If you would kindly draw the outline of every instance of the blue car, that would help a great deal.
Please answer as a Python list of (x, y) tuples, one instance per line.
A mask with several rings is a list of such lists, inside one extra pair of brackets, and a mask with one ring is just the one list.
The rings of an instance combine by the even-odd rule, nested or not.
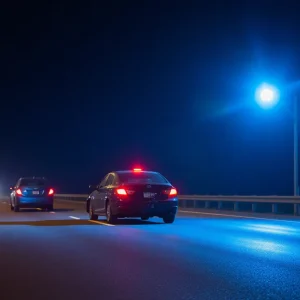
[(112, 172), (106, 175), (102, 181), (96, 186), (89, 186), (94, 190), (88, 197), (86, 203), (86, 210), (89, 214), (90, 220), (97, 220), (98, 216), (105, 215), (109, 223), (113, 223), (119, 218), (139, 217), (143, 220), (147, 220), (151, 217), (161, 217), (165, 223), (173, 223), (175, 219), (178, 208), (178, 202), (177, 191), (167, 179), (158, 172), (143, 171), (140, 169)]
[(53, 204), (54, 192), (53, 188), (49, 184), (48, 180), (43, 177), (28, 177), (24, 178), (20, 178), (17, 182), (15, 186), (10, 188), (12, 191), (10, 195), (10, 202), (11, 210), (18, 212), (22, 208), (40, 208), (49, 210), (53, 210)]

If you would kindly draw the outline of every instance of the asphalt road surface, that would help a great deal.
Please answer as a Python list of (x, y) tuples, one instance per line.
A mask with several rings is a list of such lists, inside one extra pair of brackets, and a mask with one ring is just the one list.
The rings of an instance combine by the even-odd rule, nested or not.
[(241, 218), (212, 214), (179, 214), (174, 224), (164, 224), (157, 218), (150, 219), (153, 222), (144, 222), (137, 219), (119, 221), (115, 226), (108, 226), (103, 219), (99, 222), (90, 222), (82, 204), (63, 202), (56, 203), (54, 212), (32, 210), (15, 213), (10, 210), (7, 200), (0, 200), (0, 299), (60, 300), (71, 299), (153, 300), (162, 299), (170, 300), (213, 299), (300, 299), (300, 220), (279, 220), (252, 218)]

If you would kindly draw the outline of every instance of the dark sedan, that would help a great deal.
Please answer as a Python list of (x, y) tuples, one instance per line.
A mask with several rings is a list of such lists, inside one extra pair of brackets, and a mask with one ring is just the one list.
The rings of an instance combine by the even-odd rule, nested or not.
[(175, 219), (178, 207), (177, 191), (167, 179), (158, 172), (143, 171), (140, 169), (135, 169), (130, 171), (120, 171), (112, 172), (106, 175), (99, 185), (95, 186), (93, 191), (88, 197), (86, 205), (86, 209), (89, 214), (91, 220), (97, 220), (98, 216), (105, 215), (109, 223), (113, 223), (119, 218), (139, 217), (143, 220), (147, 220), (151, 217), (159, 217), (163, 219), (165, 223), (173, 223)]
[(41, 208), (51, 210), (53, 210), (53, 203), (54, 191), (51, 187), (47, 179), (43, 178), (31, 177), (27, 177), (25, 178), (20, 178), (14, 187), (11, 187), (10, 202), (11, 210), (18, 212), (22, 208)]

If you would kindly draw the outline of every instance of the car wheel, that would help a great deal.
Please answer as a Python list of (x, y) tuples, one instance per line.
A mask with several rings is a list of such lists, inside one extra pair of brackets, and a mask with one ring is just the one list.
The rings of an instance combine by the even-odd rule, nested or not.
[(142, 222), (143, 221), (145, 221), (149, 220), (149, 217), (141, 217)]
[(174, 222), (175, 220), (175, 214), (167, 214), (169, 215), (165, 215), (163, 218), (164, 223), (170, 224)]
[(13, 211), (14, 209), (14, 208), (11, 202), (10, 205), (10, 210)]
[(112, 213), (110, 202), (109, 200), (106, 205), (106, 216), (107, 222), (111, 224), (115, 223), (117, 219)]
[(89, 207), (89, 214), (90, 220), (98, 220), (98, 215), (95, 214), (91, 204), (90, 202)]
[(19, 212), (20, 209), (18, 205), (15, 205), (13, 209), (15, 213), (16, 212)]
[(49, 205), (48, 207), (47, 205), (47, 210), (49, 211), (53, 211), (53, 205)]

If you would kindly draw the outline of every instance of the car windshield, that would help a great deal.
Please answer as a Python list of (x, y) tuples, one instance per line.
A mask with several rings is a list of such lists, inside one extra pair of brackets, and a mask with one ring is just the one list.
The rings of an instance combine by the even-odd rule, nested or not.
[(20, 183), (20, 186), (44, 186), (46, 185), (46, 181), (41, 179), (22, 179)]
[(120, 179), (121, 184), (122, 183), (130, 183), (135, 184), (133, 183), (140, 184), (146, 184), (150, 183), (153, 184), (165, 184), (169, 183), (163, 176), (158, 173), (142, 172), (125, 172), (127, 173), (122, 173), (118, 174)]

